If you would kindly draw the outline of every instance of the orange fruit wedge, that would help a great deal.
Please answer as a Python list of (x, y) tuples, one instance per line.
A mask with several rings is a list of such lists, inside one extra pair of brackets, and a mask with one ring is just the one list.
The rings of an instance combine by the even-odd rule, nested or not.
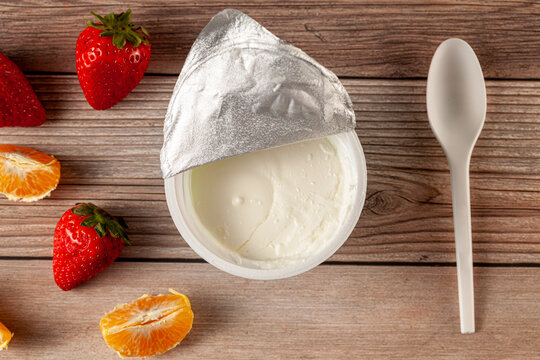
[(164, 353), (178, 345), (190, 331), (193, 323), (193, 314), (189, 300), (186, 296), (170, 289), (168, 290), (173, 294), (153, 296), (145, 295), (133, 302), (116, 306), (114, 310), (103, 317), (100, 322), (100, 329), (107, 345), (122, 357), (146, 357)]
[(1, 322), (0, 324), (0, 351), (7, 347), (13, 336), (13, 335)]
[(31, 202), (39, 200), (47, 196), (57, 187), (60, 177), (60, 164), (54, 157), (30, 148), (11, 145), (0, 145), (0, 193), (4, 194), (9, 200)]

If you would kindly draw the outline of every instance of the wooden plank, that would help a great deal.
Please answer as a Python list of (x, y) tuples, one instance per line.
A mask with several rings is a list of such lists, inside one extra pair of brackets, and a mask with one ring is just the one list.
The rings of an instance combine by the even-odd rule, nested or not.
[(2, 353), (2, 359), (112, 359), (117, 357), (105, 344), (99, 331), (99, 319), (117, 304), (133, 300), (146, 293), (156, 294), (166, 292), (170, 288), (186, 293), (190, 298), (195, 316), (193, 329), (181, 345), (163, 355), (159, 359), (293, 359), (502, 359), (537, 359), (540, 352), (540, 309), (537, 301), (540, 294), (538, 282), (539, 268), (475, 268), (477, 325), (477, 334), (462, 336), (459, 332), (455, 269), (451, 267), (377, 266), (373, 267), (324, 265), (295, 278), (277, 281), (252, 281), (230, 276), (205, 264), (145, 263), (116, 263), (97, 277), (68, 293), (59, 290), (54, 283), (49, 261), (36, 261), (0, 261), (0, 318), (15, 334), (8, 350)]
[[(449, 37), (460, 37), (469, 42), (477, 52), (486, 76), (490, 78), (538, 78), (540, 68), (539, 3), (514, 0), (504, 1), (477, 1), (399, 2), (388, 0), (361, 2), (346, 0), (295, 0), (291, 1), (265, 0), (235, 1), (213, 0), (194, 2), (185, 0), (152, 2), (136, 0), (129, 3), (134, 13), (134, 21), (141, 22), (152, 34), (152, 58), (148, 71), (152, 73), (178, 73), (195, 38), (212, 16), (224, 8), (233, 7), (243, 11), (257, 20), (281, 38), (299, 47), (341, 76), (382, 77), (425, 77), (436, 46)], [(15, 60), (26, 71), (75, 72), (74, 49), (77, 36), (84, 28), (86, 20), (91, 20), (90, 9), (102, 14), (124, 10), (127, 6), (111, 5), (107, 2), (95, 0), (83, 2), (61, 1), (9, 0), (0, 3), (0, 26), (3, 30), (0, 50)], [(46, 22), (50, 27), (27, 26), (30, 21)]]
[[(62, 163), (62, 183), (51, 197), (35, 204), (15, 203), (0, 199), (0, 256), (51, 256), (54, 227), (61, 214), (76, 202), (92, 201), (127, 219), (135, 245), (124, 250), (122, 256), (128, 258), (197, 258), (177, 232), (167, 211), (159, 166), (159, 152), (162, 140), (162, 121), (174, 83), (174, 77), (147, 76), (133, 94), (117, 106), (107, 111), (93, 111), (86, 103), (74, 76), (32, 76), (31, 81), (48, 111), (48, 123), (38, 128), (0, 128), (0, 142), (30, 146), (56, 155)], [(447, 164), (441, 149), (430, 131), (425, 111), (425, 82), (418, 80), (347, 80), (343, 81), (352, 98), (358, 119), (357, 130), (365, 151), (368, 165), (368, 194), (364, 212), (351, 237), (331, 260), (337, 261), (358, 261), (453, 262), (454, 258), (450, 184)], [(540, 81), (488, 81), (488, 113), (485, 128), (474, 151), (471, 170), (471, 187), (475, 262), (540, 263), (540, 169), (537, 162), (540, 157)], [(61, 101), (65, 93), (69, 101)]]

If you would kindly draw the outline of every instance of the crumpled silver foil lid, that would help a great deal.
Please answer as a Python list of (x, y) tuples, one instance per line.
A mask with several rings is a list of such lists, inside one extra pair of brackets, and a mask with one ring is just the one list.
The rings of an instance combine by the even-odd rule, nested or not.
[(355, 117), (350, 98), (335, 74), (324, 67), (299, 49), (281, 40), (244, 13), (233, 9), (227, 9), (217, 14), (200, 33), (189, 53), (174, 89), (164, 123), (164, 143), (161, 152), (161, 166), (163, 178), (167, 178), (194, 167), (236, 155), (353, 130), (355, 125)]

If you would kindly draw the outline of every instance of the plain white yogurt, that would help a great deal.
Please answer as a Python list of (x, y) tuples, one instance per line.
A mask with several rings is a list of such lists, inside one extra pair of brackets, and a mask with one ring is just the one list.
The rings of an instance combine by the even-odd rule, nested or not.
[(295, 263), (301, 262), (322, 250), (342, 226), (351, 208), (354, 197), (351, 193), (357, 185), (350, 173), (347, 156), (343, 156), (341, 147), (329, 138), (322, 138), (241, 155), (204, 165), (186, 172), (182, 188), (177, 188), (176, 192), (184, 192), (200, 228), (221, 248), (220, 252), (236, 264), (265, 269), (279, 268)]

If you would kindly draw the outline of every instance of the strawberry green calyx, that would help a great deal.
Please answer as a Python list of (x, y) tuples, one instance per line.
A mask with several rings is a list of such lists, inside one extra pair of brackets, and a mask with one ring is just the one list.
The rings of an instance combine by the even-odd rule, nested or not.
[(101, 37), (109, 36), (113, 36), (112, 42), (118, 49), (122, 49), (128, 40), (134, 47), (137, 47), (143, 43), (150, 45), (146, 38), (150, 36), (149, 35), (145, 28), (141, 26), (137, 26), (131, 22), (131, 9), (126, 10), (128, 11), (119, 14), (111, 13), (103, 17), (92, 12), (90, 13), (100, 21), (100, 23), (94, 23), (90, 21), (87, 21), (87, 26), (101, 30), (102, 30)]
[(127, 225), (122, 217), (113, 217), (105, 211), (92, 203), (82, 203), (71, 210), (73, 214), (80, 216), (89, 216), (81, 222), (82, 226), (95, 228), (94, 229), (100, 238), (106, 236), (107, 232), (113, 237), (123, 239), (123, 241), (129, 245), (131, 244), (126, 232)]

